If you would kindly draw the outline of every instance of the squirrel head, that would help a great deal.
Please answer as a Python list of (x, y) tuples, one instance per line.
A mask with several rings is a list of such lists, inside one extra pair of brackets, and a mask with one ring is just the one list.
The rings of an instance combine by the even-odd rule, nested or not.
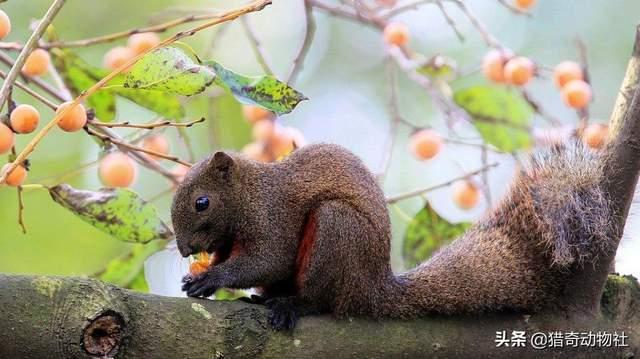
[(186, 175), (182, 183), (178, 186), (172, 203), (171, 214), (173, 225), (179, 251), (184, 257), (204, 251), (211, 253), (215, 251), (232, 239), (232, 219), (234, 215), (238, 182), (239, 165), (231, 155), (224, 152), (217, 152), (193, 166)]

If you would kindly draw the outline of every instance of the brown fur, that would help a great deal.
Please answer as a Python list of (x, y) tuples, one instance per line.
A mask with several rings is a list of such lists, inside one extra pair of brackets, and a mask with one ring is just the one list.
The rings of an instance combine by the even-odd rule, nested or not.
[[(278, 329), (293, 327), (298, 316), (313, 313), (331, 312), (338, 316), (355, 315), (408, 318), (435, 313), (446, 314), (509, 310), (531, 312), (553, 307), (564, 289), (569, 269), (596, 260), (599, 255), (613, 250), (608, 240), (610, 211), (608, 201), (601, 192), (602, 161), (580, 145), (553, 148), (534, 157), (529, 166), (518, 175), (509, 194), (490, 213), (459, 239), (413, 270), (394, 277), (389, 263), (391, 231), (384, 195), (372, 175), (358, 158), (338, 145), (319, 144), (302, 148), (282, 162), (271, 164), (256, 163), (237, 154), (217, 153), (195, 165), (177, 191), (172, 209), (172, 217), (181, 253), (186, 256), (198, 251), (229, 247), (230, 242), (241, 241), (243, 251), (218, 264), (201, 276), (187, 279), (184, 288), (190, 296), (208, 296), (221, 287), (240, 288), (263, 287), (272, 311), (271, 324)], [(194, 208), (195, 198), (208, 195), (212, 203), (207, 211), (198, 214)]]

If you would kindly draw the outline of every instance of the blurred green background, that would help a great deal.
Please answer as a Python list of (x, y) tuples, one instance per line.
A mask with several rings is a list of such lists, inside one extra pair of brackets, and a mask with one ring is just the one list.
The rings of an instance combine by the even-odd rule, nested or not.
[[(387, 88), (385, 81), (385, 52), (378, 31), (316, 12), (318, 31), (303, 71), (295, 87), (311, 98), (291, 114), (280, 118), (284, 123), (301, 129), (308, 140), (341, 143), (360, 155), (374, 171), (380, 164), (388, 131)], [(566, 59), (578, 59), (574, 39), (579, 36), (587, 46), (590, 72), (596, 98), (591, 109), (594, 118), (605, 120), (609, 115), (631, 48), (635, 26), (640, 20), (640, 2), (633, 0), (556, 1), (539, 0), (530, 17), (515, 15), (493, 0), (470, 0), (469, 6), (503, 44), (549, 68)], [(1, 187), (0, 192), (0, 273), (90, 274), (103, 268), (108, 261), (127, 251), (128, 246), (98, 231), (53, 203), (45, 191), (28, 191), (25, 195), (27, 234), (23, 236), (17, 223), (16, 189)], [(91, 1), (69, 0), (53, 24), (62, 40), (72, 40), (120, 31), (187, 14), (224, 9), (239, 5), (239, 1), (156, 0), (152, 1)], [(464, 73), (471, 74), (453, 83), (454, 88), (486, 81), (476, 71), (486, 48), (478, 33), (454, 7), (446, 6), (466, 40), (460, 43), (435, 6), (426, 5), (397, 18), (412, 29), (411, 47), (425, 55), (444, 54), (455, 59)], [(231, 96), (222, 96), (213, 101), (205, 94), (185, 100), (190, 120), (207, 116), (208, 122), (188, 129), (198, 158), (217, 148), (239, 149), (250, 140), (250, 128), (241, 116), (240, 107)], [(479, 157), (465, 149), (448, 148), (446, 154), (428, 164), (414, 161), (406, 150), (407, 130), (398, 134), (398, 141), (384, 191), (391, 194), (439, 182), (479, 167)], [(286, 74), (301, 43), (303, 34), (303, 8), (301, 0), (274, 0), (275, 4), (249, 17), (266, 49), (270, 63), (281, 79)], [(83, 132), (64, 134), (56, 130), (42, 142), (32, 157), (31, 183), (63, 173), (97, 158), (100, 149)], [(221, 37), (216, 35), (217, 29), (206, 30), (186, 40), (203, 59), (212, 58), (237, 71), (252, 74), (261, 74), (241, 27), (233, 22)], [(424, 92), (399, 73), (401, 112), (413, 122), (438, 128), (444, 126), (442, 115), (435, 110)], [(26, 41), (30, 22), (44, 13), (50, 2), (43, 0), (10, 0), (0, 6), (12, 19), (13, 29), (6, 41)], [(542, 78), (528, 87), (546, 110), (567, 123), (576, 123), (576, 113), (565, 107), (550, 80)], [(141, 169), (135, 190), (155, 204), (167, 221), (171, 194), (156, 198), (171, 186), (159, 175)], [(436, 211), (454, 223), (473, 220), (486, 208), (486, 204), (473, 211), (463, 212), (451, 206), (448, 191), (431, 192), (428, 197)], [(393, 210), (395, 267), (402, 267), (398, 255), (406, 222), (401, 216), (412, 216), (424, 205), (423, 199), (417, 198), (401, 204), (398, 212)], [(155, 115), (123, 100), (119, 104), (118, 121), (141, 122), (153, 119)], [(78, 188), (97, 189), (100, 185), (95, 166), (66, 181)], [(76, 49), (82, 58), (94, 65), (100, 65), (104, 54), (113, 44)], [(508, 164), (491, 175), (491, 191), (497, 196), (503, 192), (512, 169)], [(164, 131), (172, 140), (172, 152), (184, 157), (186, 153), (173, 128)], [(47, 122), (53, 113), (17, 91), (15, 100), (36, 105)], [(18, 149), (22, 148), (32, 136), (19, 136)], [(496, 156), (496, 161), (509, 162), (508, 156)]]

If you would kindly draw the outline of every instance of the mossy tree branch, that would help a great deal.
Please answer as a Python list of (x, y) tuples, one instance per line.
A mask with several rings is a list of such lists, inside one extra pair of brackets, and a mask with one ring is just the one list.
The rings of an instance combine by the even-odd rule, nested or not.
[[(413, 357), (538, 357), (542, 355), (604, 357), (632, 357), (640, 353), (640, 286), (634, 277), (610, 276), (602, 301), (602, 316), (582, 322), (569, 321), (563, 316), (529, 316), (509, 314), (474, 317), (433, 317), (412, 321), (376, 321), (360, 319), (334, 320), (327, 316), (303, 317), (293, 333), (275, 332), (269, 329), (265, 307), (234, 301), (216, 301), (188, 298), (173, 298), (137, 293), (85, 278), (0, 275), (0, 307), (3, 313), (0, 322), (0, 358), (90, 358), (105, 357), (128, 358), (234, 358), (238, 357), (285, 358), (333, 358), (356, 357), (378, 358)], [(536, 332), (563, 331), (585, 332), (592, 331), (624, 332), (628, 337), (625, 347), (586, 347), (537, 350), (528, 345), (522, 348), (496, 346), (496, 331), (525, 330), (528, 336)]]

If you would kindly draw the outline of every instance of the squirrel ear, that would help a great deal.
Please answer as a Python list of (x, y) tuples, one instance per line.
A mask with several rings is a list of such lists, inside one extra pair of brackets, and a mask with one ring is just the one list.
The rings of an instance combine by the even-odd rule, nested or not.
[(235, 162), (231, 156), (224, 152), (218, 150), (212, 157), (210, 161), (210, 166), (218, 172), (222, 174), (225, 179), (227, 178), (230, 173)]

